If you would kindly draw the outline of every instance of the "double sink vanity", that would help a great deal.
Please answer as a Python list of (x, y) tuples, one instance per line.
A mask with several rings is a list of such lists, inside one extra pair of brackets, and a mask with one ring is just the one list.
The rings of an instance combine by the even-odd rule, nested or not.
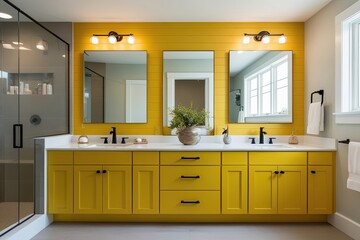
[[(299, 136), (299, 145), (286, 144), (288, 137), (278, 135), (275, 144), (250, 144), (247, 136), (234, 136), (231, 144), (223, 145), (221, 136), (203, 136), (199, 144), (190, 146), (182, 145), (175, 136), (145, 136), (148, 144), (103, 144), (99, 136), (91, 136), (89, 144), (76, 144), (76, 136), (72, 136), (72, 141), (47, 148), (47, 178), (48, 214), (54, 214), (55, 221), (207, 221), (326, 221), (326, 215), (335, 212), (335, 140), (304, 136)], [(137, 137), (130, 137), (129, 142)]]

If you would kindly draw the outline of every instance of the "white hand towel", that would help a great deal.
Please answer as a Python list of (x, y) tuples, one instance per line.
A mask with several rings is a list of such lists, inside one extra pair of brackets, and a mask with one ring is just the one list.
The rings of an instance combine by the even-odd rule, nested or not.
[(347, 181), (347, 188), (360, 192), (360, 143), (358, 142), (351, 142), (349, 143), (348, 154), (348, 165), (349, 177)]
[(242, 123), (245, 122), (244, 119), (244, 111), (239, 111), (238, 116), (238, 123)]
[(310, 134), (318, 135), (320, 131), (323, 131), (324, 127), (324, 109), (321, 103), (322, 102), (314, 102), (316, 103), (312, 103), (309, 105), (308, 120), (307, 133)]

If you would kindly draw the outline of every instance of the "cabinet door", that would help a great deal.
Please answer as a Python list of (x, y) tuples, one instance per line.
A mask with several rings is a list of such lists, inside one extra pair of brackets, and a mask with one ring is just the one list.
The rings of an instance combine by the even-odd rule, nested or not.
[(278, 214), (306, 214), (307, 198), (307, 166), (278, 166)]
[(48, 168), (48, 212), (52, 214), (66, 214), (73, 213), (73, 165), (49, 165)]
[(222, 169), (222, 214), (247, 214), (247, 187), (248, 183), (247, 181), (248, 177), (247, 170), (247, 166), (223, 166)]
[(277, 214), (277, 174), (274, 172), (277, 171), (277, 166), (250, 166), (249, 169), (249, 214)]
[(102, 213), (102, 166), (81, 166), (75, 165), (74, 168), (74, 213)]
[(333, 213), (333, 198), (334, 200), (333, 191), (333, 185), (332, 166), (309, 166), (308, 171), (308, 214), (329, 214)]
[(102, 173), (103, 177), (103, 213), (107, 214), (111, 213), (116, 214), (128, 214), (132, 213), (132, 206), (131, 202), (132, 196), (132, 181), (131, 166), (105, 166), (104, 164)]
[(159, 212), (159, 166), (134, 166), (133, 169), (133, 214), (158, 214)]

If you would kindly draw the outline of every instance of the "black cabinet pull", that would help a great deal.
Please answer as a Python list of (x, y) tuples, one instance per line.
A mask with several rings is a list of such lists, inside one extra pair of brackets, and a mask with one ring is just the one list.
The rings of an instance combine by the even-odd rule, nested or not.
[(313, 174), (316, 174), (316, 171), (315, 170), (311, 170), (312, 175)]
[(182, 175), (181, 178), (184, 179), (200, 179), (200, 176), (196, 175), (198, 176), (188, 176)]
[(23, 125), (21, 124), (14, 124), (13, 127), (13, 148), (23, 148)]
[(200, 157), (181, 157), (182, 160), (200, 160)]
[(184, 204), (200, 204), (200, 201), (199, 200), (193, 201), (191, 201), (181, 200), (181, 203)]
[(284, 171), (280, 171), (280, 174), (284, 174), (285, 172)]
[(279, 174), (279, 172), (278, 171), (274, 171), (275, 174)]
[(103, 170), (102, 173), (107, 173), (107, 170)]
[(102, 172), (99, 170), (97, 170), (96, 173), (98, 173), (98, 174)]

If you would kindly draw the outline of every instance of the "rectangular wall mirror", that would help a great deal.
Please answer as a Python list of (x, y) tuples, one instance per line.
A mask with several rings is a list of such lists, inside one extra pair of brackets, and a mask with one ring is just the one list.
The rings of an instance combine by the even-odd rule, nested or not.
[(292, 51), (229, 51), (229, 123), (292, 123)]
[(147, 123), (147, 51), (94, 51), (86, 50), (84, 53), (84, 100), (83, 123)]
[(204, 109), (209, 113), (209, 118), (207, 119), (205, 128), (209, 129), (213, 129), (214, 103), (214, 51), (164, 51), (163, 54), (163, 107), (164, 105), (163, 114), (163, 120), (164, 126), (170, 126), (171, 116), (169, 116), (169, 110), (179, 105), (189, 106), (191, 103), (195, 109), (201, 110)]

